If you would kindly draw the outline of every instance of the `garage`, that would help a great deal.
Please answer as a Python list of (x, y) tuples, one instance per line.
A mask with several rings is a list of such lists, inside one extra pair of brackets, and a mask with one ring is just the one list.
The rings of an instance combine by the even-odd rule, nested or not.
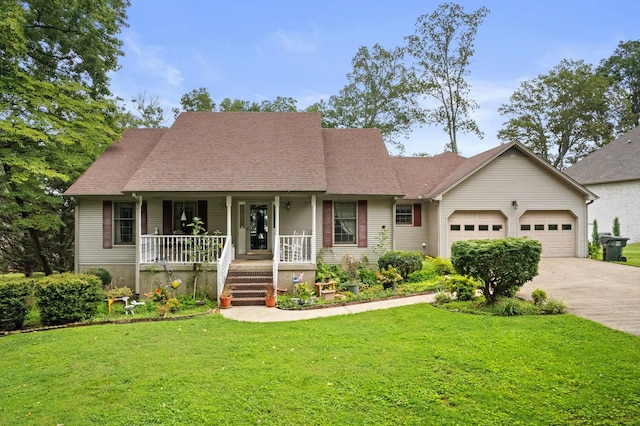
[(519, 237), (528, 237), (540, 241), (542, 245), (542, 257), (576, 257), (576, 222), (575, 217), (570, 211), (527, 211), (520, 217), (519, 224)]
[(498, 211), (456, 211), (449, 217), (448, 224), (448, 236), (449, 248), (454, 241), (476, 239), (506, 238), (506, 219), (502, 213)]

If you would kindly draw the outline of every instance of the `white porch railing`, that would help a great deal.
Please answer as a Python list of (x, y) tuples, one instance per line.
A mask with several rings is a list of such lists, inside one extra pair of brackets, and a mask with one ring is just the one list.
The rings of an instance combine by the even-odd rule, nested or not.
[(278, 258), (281, 263), (296, 263), (311, 262), (311, 247), (312, 235), (280, 235), (278, 247), (279, 254)]
[(232, 239), (230, 235), (226, 240), (218, 261), (217, 276), (217, 298), (218, 306), (220, 306), (220, 295), (223, 289), (227, 276), (230, 265), (234, 258), (234, 251), (232, 243)]
[(168, 263), (217, 263), (222, 254), (223, 248), (228, 236), (188, 235), (142, 235), (140, 249), (140, 263), (153, 263), (164, 259)]

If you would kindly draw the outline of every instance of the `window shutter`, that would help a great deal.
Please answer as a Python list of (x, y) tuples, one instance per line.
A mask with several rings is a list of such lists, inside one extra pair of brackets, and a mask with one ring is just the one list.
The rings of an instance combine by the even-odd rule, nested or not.
[(368, 228), (367, 219), (367, 200), (358, 200), (358, 213), (357, 211), (358, 218), (358, 248), (366, 248), (368, 245), (368, 241), (367, 232)]
[(103, 249), (111, 249), (113, 246), (113, 242), (112, 233), (113, 229), (112, 225), (113, 217), (113, 205), (112, 201), (103, 201)]
[(413, 226), (417, 227), (421, 227), (421, 204), (417, 203), (413, 205)]
[(323, 200), (323, 216), (322, 220), (323, 234), (323, 247), (327, 248), (332, 247), (333, 235), (333, 202), (330, 200)]
[(141, 234), (148, 234), (147, 223), (147, 202), (143, 200), (141, 207), (141, 216), (140, 220), (141, 230)]
[(197, 205), (197, 216), (202, 220), (204, 229), (206, 231), (208, 231), (207, 220), (208, 213), (207, 210), (207, 200), (198, 200)]
[(163, 212), (162, 211), (163, 217), (163, 235), (172, 235), (173, 228), (172, 211), (173, 204), (171, 200), (163, 200), (162, 204)]

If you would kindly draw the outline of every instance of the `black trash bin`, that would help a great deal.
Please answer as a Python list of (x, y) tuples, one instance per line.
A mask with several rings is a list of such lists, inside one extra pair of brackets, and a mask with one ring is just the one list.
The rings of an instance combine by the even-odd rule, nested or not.
[(629, 238), (618, 237), (609, 235), (601, 235), (600, 238), (602, 244), (603, 252), (603, 261), (618, 261), (625, 262), (627, 261), (626, 257), (622, 256), (623, 247), (626, 247), (627, 242)]

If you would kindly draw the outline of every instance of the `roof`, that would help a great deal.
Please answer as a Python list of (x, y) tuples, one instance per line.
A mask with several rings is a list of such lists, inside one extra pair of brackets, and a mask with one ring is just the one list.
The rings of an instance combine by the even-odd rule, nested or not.
[(402, 195), (403, 192), (393, 168), (390, 157), (383, 143), (375, 143), (382, 140), (379, 129), (323, 129), (322, 133), (324, 138), (326, 178), (327, 184), (326, 193), (331, 194), (391, 195)]
[(591, 153), (575, 164), (565, 170), (565, 173), (583, 185), (610, 182), (634, 180), (640, 180), (640, 127), (637, 127), (626, 133), (595, 151)]
[(415, 199), (426, 198), (429, 193), (441, 182), (446, 179), (453, 169), (466, 160), (466, 158), (451, 152), (446, 152), (432, 157), (393, 157), (391, 159), (403, 192), (406, 198)]
[(111, 144), (106, 150), (72, 186), (64, 193), (68, 196), (85, 195), (121, 195), (123, 187), (127, 184), (128, 180), (165, 133), (168, 129), (128, 129), (123, 132), (121, 140)]
[(380, 132), (376, 129), (322, 129), (320, 113), (187, 112), (181, 114), (169, 129), (132, 129), (124, 131), (121, 141), (113, 143), (64, 194), (69, 196), (84, 195), (119, 195), (125, 192), (285, 192), (322, 192), (332, 194), (357, 194), (402, 195)]

